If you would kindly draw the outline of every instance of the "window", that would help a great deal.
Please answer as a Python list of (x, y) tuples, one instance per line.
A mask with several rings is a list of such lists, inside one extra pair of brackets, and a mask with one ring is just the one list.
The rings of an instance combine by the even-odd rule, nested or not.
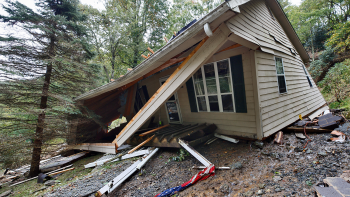
[(283, 64), (282, 58), (276, 57), (275, 58), (275, 63), (277, 76), (278, 82), (279, 93), (282, 94), (282, 93), (286, 93), (287, 91), (285, 76)]
[(313, 86), (311, 82), (310, 77), (304, 65), (302, 65), (305, 75), (308, 81), (310, 87), (314, 87)]
[(234, 102), (231, 73), (231, 69), (229, 58), (221, 61), (207, 64), (201, 67), (193, 76), (193, 81), (198, 111), (215, 112), (234, 112)]

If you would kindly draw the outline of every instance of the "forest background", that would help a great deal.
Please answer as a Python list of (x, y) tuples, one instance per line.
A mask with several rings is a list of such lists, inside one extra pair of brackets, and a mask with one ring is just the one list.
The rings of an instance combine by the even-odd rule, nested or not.
[[(190, 22), (203, 16), (223, 2), (219, 0), (108, 0), (100, 1), (103, 9), (97, 9), (89, 5), (85, 5), (73, 0), (40, 0), (36, 10), (17, 2), (7, 1), (2, 5), (8, 14), (0, 13), (0, 22), (12, 28), (21, 29), (23, 34), (0, 33), (0, 167), (14, 167), (35, 160), (34, 153), (39, 152), (39, 157), (43, 158), (64, 145), (71, 134), (68, 128), (68, 120), (77, 120), (82, 121), (94, 118), (93, 114), (83, 115), (72, 99), (82, 93), (117, 79), (139, 64), (143, 59), (142, 55), (148, 55), (148, 47), (155, 51), (161, 48), (177, 31)], [(322, 91), (331, 108), (343, 108), (350, 112), (350, 11), (350, 0), (303, 0), (300, 5), (295, 5), (287, 0), (278, 0), (312, 60), (308, 67), (309, 72)], [(74, 71), (75, 75), (63, 75)], [(52, 77), (47, 82), (47, 75)], [(70, 27), (66, 29), (57, 27)], [(36, 173), (33, 168), (32, 175)]]

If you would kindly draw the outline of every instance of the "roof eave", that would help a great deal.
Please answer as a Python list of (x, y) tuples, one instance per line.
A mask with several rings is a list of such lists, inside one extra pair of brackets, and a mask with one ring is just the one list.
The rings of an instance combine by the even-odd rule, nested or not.
[(232, 8), (225, 2), (224, 2), (208, 14), (201, 18), (194, 24), (189, 28), (177, 36), (170, 42), (169, 42), (164, 46), (148, 58), (143, 61), (131, 71), (122, 77), (121, 77), (114, 81), (99, 87), (95, 89), (85, 93), (75, 98), (74, 101), (79, 101), (89, 99), (101, 94), (108, 92), (115, 89), (123, 86), (137, 79), (131, 79), (140, 74), (147, 65), (151, 65), (153, 64), (169, 53), (174, 49), (184, 43), (189, 39), (195, 36), (203, 30), (203, 26), (207, 23), (211, 23), (212, 22), (224, 13)]

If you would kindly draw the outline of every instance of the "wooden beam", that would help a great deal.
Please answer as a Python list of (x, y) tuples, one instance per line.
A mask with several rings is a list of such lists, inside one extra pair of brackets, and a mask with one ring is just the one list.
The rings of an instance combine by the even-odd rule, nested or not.
[(168, 41), (168, 40), (165, 36), (164, 39), (167, 43)]
[(134, 152), (134, 151), (138, 149), (151, 140), (152, 140), (155, 135), (152, 136), (137, 146), (133, 148), (133, 149), (128, 152), (128, 154), (130, 154)]
[(125, 117), (129, 116), (132, 112), (133, 107), (132, 103), (133, 104), (134, 91), (135, 85), (131, 86), (128, 90), (127, 100), (124, 113), (123, 116)]
[(75, 167), (64, 170), (56, 172), (49, 174), (49, 176), (51, 176), (62, 173), (76, 169), (74, 168)]
[(150, 47), (146, 48), (153, 54), (155, 53)]
[(207, 37), (200, 42), (197, 46), (191, 53), (173, 73), (166, 81), (149, 100), (142, 108), (129, 122), (124, 128), (117, 136), (113, 143), (115, 143), (119, 146), (121, 145), (137, 131), (163, 104), (165, 102), (205, 63), (227, 40), (228, 36), (231, 32), (225, 24), (221, 24), (217, 30), (215, 31), (214, 35), (209, 38)]
[(149, 58), (148, 57), (142, 54), (140, 55), (145, 59)]
[(190, 146), (186, 143), (180, 139), (179, 138), (179, 142), (178, 143), (184, 148), (199, 161), (205, 166), (207, 167), (211, 165), (213, 164), (205, 158), (205, 157), (200, 154)]
[(141, 134), (138, 135), (140, 136), (144, 136), (148, 134), (152, 133), (156, 131), (166, 127), (170, 125), (168, 124), (163, 126), (162, 126), (152, 130), (145, 132)]

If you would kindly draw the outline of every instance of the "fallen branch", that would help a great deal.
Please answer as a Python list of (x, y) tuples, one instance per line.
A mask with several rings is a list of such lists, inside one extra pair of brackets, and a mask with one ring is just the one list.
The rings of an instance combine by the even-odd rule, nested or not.
[[(39, 176), (35, 176), (35, 177), (30, 178), (20, 182), (18, 182), (9, 186), (10, 187), (18, 185), (29, 181), (37, 178)], [(65, 169), (74, 165), (68, 165), (70, 166), (66, 166), (62, 168), (58, 169), (55, 170), (44, 174), (48, 175), (49, 173), (53, 173), (58, 171), (61, 170)]]

